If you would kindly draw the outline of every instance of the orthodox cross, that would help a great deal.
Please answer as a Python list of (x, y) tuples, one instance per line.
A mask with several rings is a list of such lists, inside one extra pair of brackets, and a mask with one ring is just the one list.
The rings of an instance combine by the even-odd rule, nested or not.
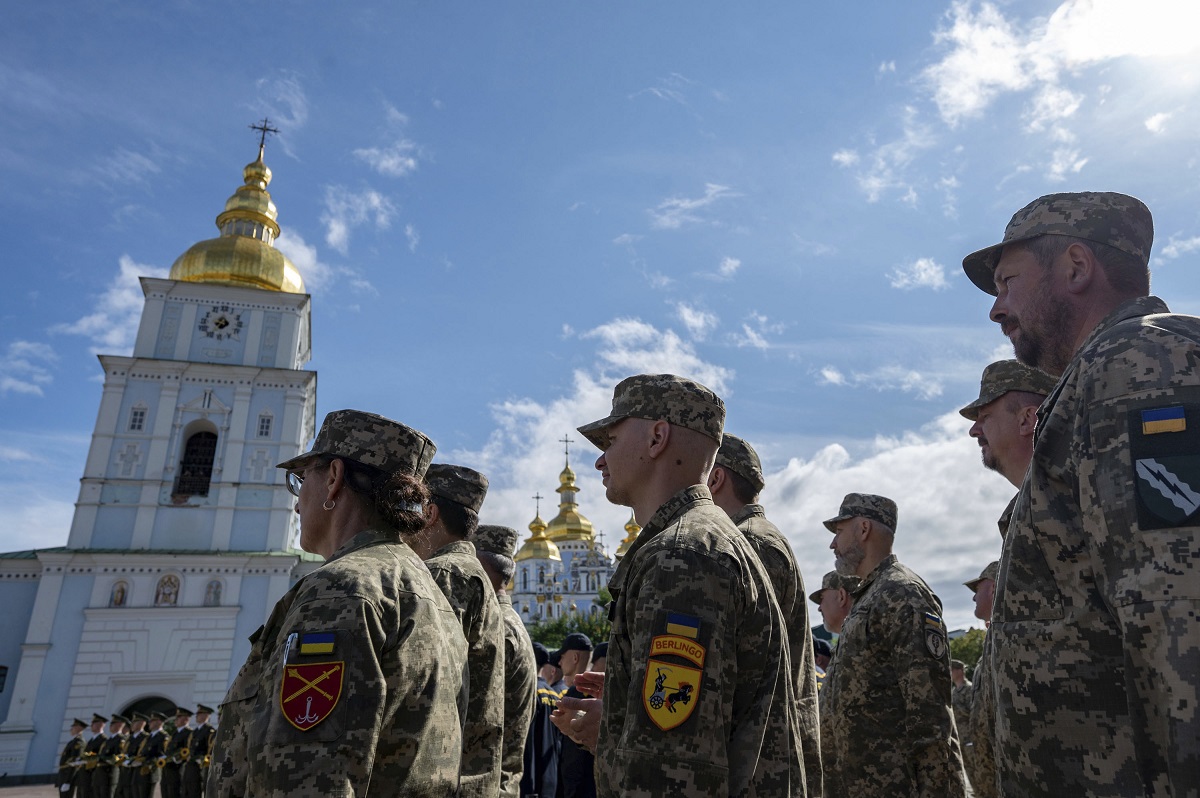
[(540, 500), (545, 497), (542, 497), (539, 491), (534, 497), (536, 502), (536, 506), (535, 515), (540, 516)]
[(569, 445), (574, 442), (573, 439), (569, 439), (565, 434), (563, 439), (558, 441), (564, 443), (564, 453), (566, 457), (568, 464), (569, 462)]
[(279, 134), (279, 129), (270, 126), (268, 118), (264, 117), (259, 123), (249, 126), (252, 130), (260, 131), (260, 152), (265, 146), (265, 139), (270, 134)]

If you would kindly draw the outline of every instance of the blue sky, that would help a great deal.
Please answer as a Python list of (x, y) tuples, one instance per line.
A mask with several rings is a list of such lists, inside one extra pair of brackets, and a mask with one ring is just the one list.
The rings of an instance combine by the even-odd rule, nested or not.
[[(445, 459), (484, 469), (494, 481), (484, 520), (524, 528), (533, 515), (533, 493), (551, 494), (562, 462), (561, 436), (606, 412), (613, 383), (633, 372), (674, 370), (707, 382), (728, 400), (727, 429), (754, 442), (767, 464), (766, 508), (790, 536), (809, 584), (833, 565), (822, 526), (848, 490), (891, 494), (901, 506), (896, 551), (942, 595), (951, 627), (971, 623), (970, 593), (958, 585), (999, 554), (994, 522), (1013, 488), (983, 468), (957, 408), (975, 398), (981, 367), (1010, 351), (986, 313), (991, 302), (962, 276), (962, 255), (998, 240), (1013, 211), (1048, 191), (1121, 190), (1142, 197), (1155, 213), (1154, 288), (1176, 311), (1200, 313), (1200, 286), (1191, 269), (1200, 248), (1199, 10), (1193, 2), (1071, 2), (763, 3), (748, 9), (721, 3), (288, 3), (286, 15), (232, 2), (15, 5), (0, 32), (0, 213), (6, 288), (0, 297), (0, 511), (7, 550), (63, 544), (100, 396), (98, 353), (130, 352), (141, 302), (137, 274), (162, 274), (193, 242), (216, 235), (213, 221), (257, 150), (249, 124), (267, 115), (282, 131), (267, 147), (284, 249), (301, 270), (312, 294), (319, 414), (348, 405), (386, 414), (430, 433)], [(629, 513), (606, 505), (588, 444), (579, 440), (573, 451), (584, 511), (614, 544)]]

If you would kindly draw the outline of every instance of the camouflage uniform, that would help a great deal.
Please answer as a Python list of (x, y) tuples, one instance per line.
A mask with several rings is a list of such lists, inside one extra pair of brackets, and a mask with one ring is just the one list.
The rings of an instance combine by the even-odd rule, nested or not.
[(514, 609), (509, 594), (498, 595), (505, 626), (505, 736), (502, 760), (500, 794), (501, 798), (519, 798), (526, 740), (533, 714), (537, 685), (537, 674), (531, 640), (519, 616)]
[[(1004, 795), (1082, 794), (1097, 795), (1170, 795), (1174, 787), (1200, 785), (1200, 714), (1200, 628), (1195, 624), (1200, 593), (1200, 565), (1193, 556), (1198, 524), (1192, 514), (1200, 507), (1200, 444), (1200, 319), (1170, 315), (1161, 299), (1146, 297), (1126, 302), (1104, 319), (1083, 344), (1039, 414), (1033, 461), (1018, 498), (1004, 545), (991, 632), (998, 720), (997, 755)], [(1154, 411), (1179, 408), (1178, 432), (1152, 432)]]
[(477, 559), (474, 545), (466, 540), (459, 540), (442, 547), (425, 561), (435, 581), (454, 609), (468, 644), (469, 696), (464, 734), (460, 794), (464, 796), (495, 797), (499, 791), (504, 733), (505, 661), (505, 624), (497, 598), (488, 577)]
[(802, 745), (808, 794), (815, 797), (823, 794), (816, 666), (803, 580), (790, 545), (779, 529), (767, 519), (762, 505), (748, 504), (730, 518), (745, 536), (757, 554), (768, 575), (787, 627), (793, 686), (795, 692), (799, 738), (798, 743)]
[(974, 674), (974, 690), (971, 701), (970, 714), (963, 736), (969, 740), (970, 754), (964, 749), (964, 761), (975, 798), (999, 798), (995, 757), (995, 707), (990, 663), (992, 638), (989, 633), (985, 638), (983, 652)]
[(837, 710), (829, 714), (830, 723), (821, 730), (826, 757), (826, 795), (831, 798), (896, 795), (948, 798), (965, 795), (961, 754), (951, 707), (948, 649), (940, 602), (922, 579), (890, 555), (866, 577), (856, 593), (854, 605), (845, 623), (821, 699)]
[(965, 680), (963, 684), (952, 686), (951, 703), (956, 726), (960, 731), (960, 743), (970, 739), (964, 733), (968, 726), (971, 702), (974, 691), (973, 683), (969, 680)]
[[(626, 553), (610, 583), (612, 629), (607, 661), (603, 715), (597, 754), (597, 794), (603, 796), (807, 795), (796, 724), (785, 629), (769, 580), (751, 546), (713, 502), (706, 486), (697, 485), (680, 492), (658, 509)], [(654, 723), (645, 703), (658, 668), (648, 658), (657, 642), (667, 635), (676, 613), (692, 617), (694, 640), (706, 650), (687, 720), (665, 731)], [(696, 672), (695, 661), (663, 655), (663, 668), (675, 667), (677, 673)], [(687, 671), (676, 662), (688, 662)]]
[[(466, 643), (455, 614), (417, 555), (393, 534), (370, 530), (359, 533), (320, 567), (300, 580), (276, 605), (267, 623), (252, 636), (252, 650), (221, 706), (206, 796), (319, 796), (364, 794), (370, 785), (393, 794), (409, 796), (448, 796), (456, 794), (462, 743), (459, 713), (465, 709)], [(292, 666), (318, 665), (344, 667), (339, 699), (327, 716), (303, 732), (281, 708), (282, 684)], [(331, 650), (310, 656), (303, 653), (307, 634), (332, 636)], [(307, 670), (309, 681), (330, 669)]]

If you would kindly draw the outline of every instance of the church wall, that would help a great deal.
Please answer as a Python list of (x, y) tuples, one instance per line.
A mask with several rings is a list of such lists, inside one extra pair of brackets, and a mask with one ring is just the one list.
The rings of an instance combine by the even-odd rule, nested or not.
[(13, 694), (22, 653), (22, 644), (25, 640), (38, 589), (41, 565), (35, 560), (12, 563), (0, 563), (0, 607), (4, 608), (5, 622), (0, 627), (0, 666), (7, 666), (8, 672), (4, 688), (0, 693), (0, 717), (6, 717)]
[[(269, 551), (269, 512), (249, 512), (243, 509), (234, 516), (232, 525), (231, 544), (231, 550), (250, 551)], [(239, 492), (239, 499), (242, 498)]]
[[(104, 549), (127, 549), (132, 547), (132, 537), (138, 511), (137, 506), (100, 506), (96, 512), (96, 522), (91, 536), (90, 547)], [(106, 496), (102, 492), (101, 502)], [(106, 485), (105, 488), (119, 487)]]
[(241, 581), (239, 599), (241, 610), (237, 616), (232, 637), (232, 653), (229, 667), (225, 676), (225, 685), (231, 684), (242, 664), (249, 655), (251, 646), (248, 639), (266, 620), (272, 608), (285, 591), (281, 591), (278, 595), (269, 595), (271, 580), (270, 575), (245, 575)]
[[(150, 548), (185, 550), (206, 550), (210, 548), (217, 511), (214, 507), (199, 507), (190, 505), (180, 507), (166, 506), (158, 508), (150, 543)], [(208, 499), (215, 500), (215, 491), (210, 491)]]

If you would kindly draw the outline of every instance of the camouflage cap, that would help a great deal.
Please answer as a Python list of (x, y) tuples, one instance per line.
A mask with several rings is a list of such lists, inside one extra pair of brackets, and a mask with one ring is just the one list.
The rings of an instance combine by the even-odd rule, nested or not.
[(762, 490), (765, 484), (760, 460), (755, 450), (745, 440), (725, 432), (721, 439), (721, 445), (716, 456), (716, 464), (726, 468), (740, 476), (751, 484), (757, 492)]
[(438, 463), (430, 465), (425, 476), (425, 482), (433, 495), (456, 502), (473, 511), (478, 513), (486, 496), (489, 483), (487, 477), (479, 472), (464, 466)]
[(637, 418), (660, 420), (701, 433), (720, 443), (725, 415), (724, 403), (714, 392), (697, 382), (669, 374), (638, 375), (624, 379), (615, 386), (612, 411), (607, 417), (577, 428), (579, 432), (600, 449), (606, 449), (608, 445), (607, 429), (626, 418)]
[(1066, 235), (1108, 245), (1125, 252), (1147, 265), (1153, 241), (1153, 223), (1150, 211), (1140, 200), (1124, 194), (1109, 192), (1083, 192), (1045, 195), (1028, 204), (1014, 215), (1007, 226), (1001, 243), (983, 249), (966, 256), (963, 261), (964, 271), (974, 284), (986, 293), (996, 296), (993, 274), (1003, 247), (1009, 244), (1028, 240), (1047, 234)]
[(809, 597), (812, 602), (820, 605), (823, 592), (828, 589), (843, 589), (851, 593), (858, 587), (861, 581), (858, 577), (845, 575), (841, 574), (836, 571), (832, 571), (824, 575), (820, 588), (813, 592)]
[(962, 583), (973, 592), (976, 592), (979, 584), (983, 581), (989, 579), (995, 581), (998, 575), (999, 561), (993, 561), (986, 566), (977, 578)]
[(1047, 396), (1052, 392), (1057, 382), (1055, 378), (1033, 367), (1016, 360), (1004, 360), (990, 364), (984, 369), (981, 380), (979, 397), (959, 411), (962, 416), (973, 421), (977, 419), (980, 409), (1011, 391), (1018, 391)]
[(384, 417), (362, 411), (348, 409), (330, 412), (325, 418), (310, 451), (278, 464), (277, 468), (295, 470), (317, 456), (325, 454), (347, 459), (391, 473), (401, 470), (422, 479), (437, 448), (423, 433)]
[(835, 526), (838, 522), (855, 517), (864, 517), (878, 522), (888, 527), (894, 531), (896, 527), (897, 515), (897, 507), (894, 501), (886, 497), (869, 494), (850, 493), (844, 497), (838, 515), (823, 522), (826, 527), (832, 532), (836, 532)]
[(515, 529), (506, 526), (492, 525), (481, 525), (468, 538), (479, 551), (485, 551), (513, 559), (519, 534)]

